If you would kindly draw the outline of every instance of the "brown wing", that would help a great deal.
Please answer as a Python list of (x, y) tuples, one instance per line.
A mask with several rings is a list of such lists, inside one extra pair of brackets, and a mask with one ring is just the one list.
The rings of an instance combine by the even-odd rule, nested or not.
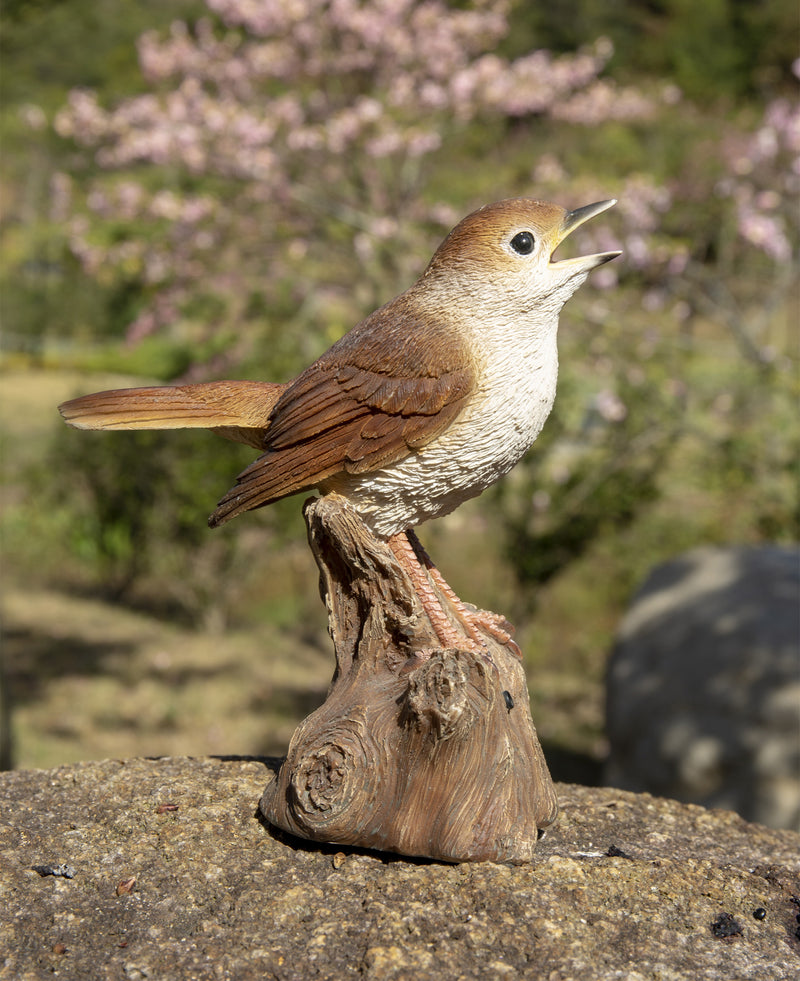
[(164, 386), (110, 390), (76, 398), (59, 406), (59, 410), (67, 423), (75, 429), (120, 430), (202, 428), (210, 429), (227, 438), (263, 449), (265, 432), (272, 410), (287, 386), (282, 384), (246, 381), (219, 381), (181, 386)]
[(209, 522), (214, 527), (242, 512), (266, 505), (284, 496), (312, 488), (338, 473), (366, 473), (391, 465), (424, 446), (445, 430), (461, 411), (474, 383), (474, 369), (460, 334), (439, 320), (432, 322), (420, 318), (411, 295), (405, 293), (355, 327), (292, 383), (276, 404), (265, 440), (266, 453), (238, 476), (236, 484), (221, 501)]

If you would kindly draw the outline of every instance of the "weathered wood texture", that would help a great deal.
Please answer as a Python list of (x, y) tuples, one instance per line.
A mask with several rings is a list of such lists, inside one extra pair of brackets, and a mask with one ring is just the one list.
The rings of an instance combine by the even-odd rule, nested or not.
[[(388, 547), (373, 537), (344, 499), (330, 495), (307, 502), (305, 510), (309, 541), (321, 573), (321, 592), (327, 606), (337, 665), (326, 702), (297, 729), (277, 780), (269, 785), (259, 807), (273, 825), (310, 840), (361, 846), (448, 861), (528, 862), (532, 857), (539, 830), (555, 821), (558, 800), (531, 720), (524, 669), (518, 657), (488, 634), (484, 637), (494, 665), (478, 652), (441, 648), (407, 576)], [(436, 592), (449, 615), (453, 611), (446, 597)]]

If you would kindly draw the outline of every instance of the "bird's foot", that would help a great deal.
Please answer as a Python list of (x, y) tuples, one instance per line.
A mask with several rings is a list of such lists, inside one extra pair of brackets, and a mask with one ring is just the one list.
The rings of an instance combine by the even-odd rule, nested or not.
[(413, 530), (409, 529), (406, 533), (409, 542), (419, 562), (427, 571), (433, 581), (455, 609), (469, 636), (486, 650), (485, 643), (480, 636), (479, 631), (483, 630), (499, 643), (507, 647), (521, 660), (523, 655), (520, 648), (513, 639), (513, 625), (503, 616), (490, 611), (480, 610), (463, 602), (445, 579), (420, 542)]
[[(455, 603), (449, 595), (447, 596), (456, 608), (458, 619), (463, 629), (459, 629), (450, 619), (445, 616), (441, 634), (437, 628), (437, 634), (444, 647), (452, 647), (470, 652), (479, 657), (490, 666), (499, 679), (499, 672), (487, 643), (480, 629), (484, 629), (497, 640), (496, 626), (489, 630), (481, 621), (479, 615), (486, 611), (470, 611), (454, 593)], [(449, 586), (445, 583), (446, 588), (452, 593)], [(438, 582), (434, 575), (434, 580)]]
[(523, 656), (522, 650), (513, 638), (514, 627), (503, 615), (489, 611), (470, 608), (465, 606), (465, 614), (477, 628), (486, 632), (500, 644), (509, 648), (513, 654), (522, 660)]
[[(389, 548), (408, 576), (443, 649), (453, 648), (457, 650), (470, 651), (481, 658), (498, 672), (485, 640), (473, 615), (455, 594), (420, 544), (412, 531), (391, 536), (388, 541)], [(434, 589), (434, 583), (449, 602), (455, 614), (455, 623), (445, 611)], [(414, 655), (422, 661), (427, 659), (421, 650)], [(411, 671), (418, 665), (414, 663), (402, 669)]]

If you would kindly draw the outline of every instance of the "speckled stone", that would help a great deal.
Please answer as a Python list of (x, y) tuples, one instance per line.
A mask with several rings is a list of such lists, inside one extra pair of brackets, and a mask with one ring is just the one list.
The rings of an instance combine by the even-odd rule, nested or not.
[[(616, 790), (558, 785), (562, 815), (539, 842), (533, 864), (516, 867), (488, 864), (450, 865), (308, 844), (273, 832), (257, 818), (257, 804), (278, 760), (167, 758), (77, 764), (48, 771), (23, 771), (0, 774), (0, 976), (4, 979), (228, 979), (262, 981), (304, 979), (435, 979), (540, 978), (547, 981), (717, 979), (778, 981), (800, 977), (800, 835), (747, 823), (734, 814)], [(75, 877), (41, 875), (33, 866), (70, 866)]]

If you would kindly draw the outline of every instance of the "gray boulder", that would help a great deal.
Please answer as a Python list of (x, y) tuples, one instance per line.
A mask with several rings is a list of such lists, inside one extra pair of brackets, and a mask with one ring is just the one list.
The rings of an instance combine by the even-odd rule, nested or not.
[(737, 811), (743, 817), (775, 827), (800, 827), (800, 549), (775, 547), (702, 548), (655, 568), (634, 600), (622, 623), (607, 674), (607, 732), (611, 747), (604, 779), (609, 785)]

